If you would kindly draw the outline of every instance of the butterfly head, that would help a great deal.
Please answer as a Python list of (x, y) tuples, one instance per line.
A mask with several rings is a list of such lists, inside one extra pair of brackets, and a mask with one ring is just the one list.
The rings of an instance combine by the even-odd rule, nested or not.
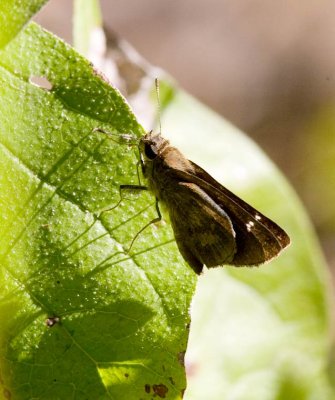
[(155, 159), (161, 155), (163, 151), (170, 143), (160, 135), (162, 134), (156, 134), (151, 131), (145, 135), (140, 139), (139, 148), (142, 168), (144, 175), (148, 176), (152, 170), (153, 163)]

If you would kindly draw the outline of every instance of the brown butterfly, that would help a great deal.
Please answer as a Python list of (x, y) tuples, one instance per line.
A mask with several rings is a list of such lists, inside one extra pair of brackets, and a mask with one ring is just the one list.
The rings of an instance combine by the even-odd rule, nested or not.
[(191, 161), (187, 160), (177, 148), (171, 146), (161, 135), (150, 132), (141, 138), (139, 145), (143, 175), (148, 180), (148, 187), (138, 186), (139, 189), (148, 189), (155, 195), (157, 202), (157, 210), (160, 218), (158, 202), (164, 204), (168, 211), (172, 225), (177, 245), (182, 255), (197, 274), (201, 273), (204, 264), (209, 268), (226, 264), (237, 266), (255, 266), (270, 260), (279, 254), (290, 242), (290, 238), (282, 228), (221, 185), (205, 171), (200, 167)]

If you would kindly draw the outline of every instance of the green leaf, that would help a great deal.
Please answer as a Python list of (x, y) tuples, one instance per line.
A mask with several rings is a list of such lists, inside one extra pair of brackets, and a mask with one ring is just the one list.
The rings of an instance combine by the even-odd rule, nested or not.
[(205, 167), (219, 181), (277, 222), (289, 233), (292, 243), (277, 259), (258, 268), (218, 268), (207, 271), (201, 276), (192, 306), (192, 326), (186, 359), (188, 367), (188, 388), (185, 395), (186, 400), (221, 400), (225, 399), (244, 400), (310, 400), (314, 399), (333, 400), (335, 396), (329, 375), (329, 356), (332, 344), (331, 315), (334, 304), (334, 294), (331, 288), (331, 279), (309, 221), (296, 195), (271, 163), (252, 142), (231, 125), (186, 94), (179, 91), (163, 115), (162, 124), (164, 135), (169, 137), (190, 159)]
[(4, 46), (18, 34), (22, 28), (30, 19), (48, 0), (5, 0), (0, 2), (0, 48)]
[(133, 200), (126, 200), (112, 210), (100, 214), (99, 210), (117, 205), (119, 200), (119, 184), (137, 184), (137, 150), (120, 144), (93, 130), (99, 126), (116, 134), (127, 132), (140, 137), (144, 132), (119, 92), (102, 79), (89, 63), (63, 42), (34, 24), (29, 24), (0, 54), (0, 339), (0, 385), (6, 398), (21, 399), (131, 399), (161, 397), (179, 400), (186, 385), (182, 357), (187, 346), (190, 302), (194, 291), (196, 276), (179, 255), (169, 226), (149, 227), (136, 241), (129, 255), (125, 252), (137, 232), (155, 216), (154, 198), (148, 192)]
[[(31, 23), (0, 55), (0, 379), (3, 397), (19, 399), (41, 398), (148, 399), (162, 397), (179, 400), (185, 385), (184, 370), (181, 363), (187, 340), (188, 311), (196, 278), (179, 256), (168, 225), (146, 230), (135, 243), (130, 256), (124, 253), (137, 231), (155, 216), (154, 200), (148, 193), (124, 202), (114, 209), (100, 215), (96, 212), (119, 202), (119, 184), (137, 183), (136, 152), (91, 131), (98, 126), (115, 133), (144, 134), (143, 130), (118, 92), (101, 79), (88, 63), (62, 42)], [(292, 239), (292, 246), (268, 265), (253, 269), (218, 268), (206, 271), (199, 281), (198, 290), (192, 305), (192, 327), (187, 356), (188, 382), (187, 399), (282, 400), (332, 400), (335, 396), (328, 373), (331, 342), (330, 314), (333, 304), (328, 274), (308, 219), (295, 195), (273, 166), (254, 144), (233, 127), (187, 95), (163, 82), (161, 89), (161, 104), (166, 107), (162, 117), (163, 132), (190, 158), (204, 167), (221, 182), (286, 228)], [(33, 81), (43, 87), (32, 86)]]

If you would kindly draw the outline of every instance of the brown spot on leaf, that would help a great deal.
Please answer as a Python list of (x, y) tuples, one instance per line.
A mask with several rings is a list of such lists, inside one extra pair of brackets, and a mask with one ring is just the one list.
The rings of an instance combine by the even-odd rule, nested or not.
[(185, 391), (187, 389), (182, 389), (181, 392), (181, 396), (183, 399)]
[(150, 393), (150, 391), (151, 389), (149, 384), (145, 384), (145, 391), (146, 393)]
[(155, 383), (152, 387), (155, 394), (156, 395), (162, 398), (165, 398), (167, 391), (168, 393), (168, 388), (163, 384), (161, 384), (155, 385)]
[(96, 68), (94, 66), (92, 63), (90, 63), (93, 71), (93, 74), (97, 76), (109, 84), (111, 84), (111, 82), (109, 81), (107, 77), (103, 72)]
[(4, 398), (7, 399), (11, 399), (11, 393), (8, 389), (4, 389), (3, 392)]
[(181, 351), (183, 352), (179, 352), (177, 356), (178, 357), (178, 361), (180, 364), (181, 365), (184, 367), (185, 366), (184, 359), (185, 359), (185, 355), (186, 351)]
[(127, 378), (130, 376), (128, 375), (130, 374), (126, 373), (123, 375)]

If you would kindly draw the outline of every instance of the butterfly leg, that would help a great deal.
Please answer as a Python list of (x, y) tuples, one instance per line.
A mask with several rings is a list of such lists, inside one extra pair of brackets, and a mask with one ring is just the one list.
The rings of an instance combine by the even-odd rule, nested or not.
[(160, 221), (161, 221), (162, 217), (159, 207), (159, 203), (157, 197), (155, 205), (157, 213), (158, 216), (150, 221), (142, 228), (137, 233), (132, 240), (132, 241), (129, 248), (128, 247), (127, 253), (129, 253), (135, 241), (142, 232), (152, 224), (156, 223)]
[[(117, 203), (117, 204), (112, 207), (106, 208), (102, 210), (98, 213), (98, 217), (99, 216), (104, 212), (110, 211), (118, 207), (120, 204), (126, 197), (124, 197), (123, 193), (127, 192), (131, 194), (132, 195), (136, 195), (140, 192), (149, 190), (147, 186), (139, 185), (120, 185), (119, 189), (120, 193), (120, 199)], [(157, 217), (153, 219), (149, 222), (142, 228), (138, 231), (132, 240), (130, 245), (128, 249), (127, 248), (126, 253), (129, 253), (135, 241), (142, 232), (148, 227), (152, 224), (159, 222), (162, 218), (161, 212), (160, 212), (158, 199), (156, 198), (155, 206), (156, 208), (157, 213)]]
[(125, 144), (131, 146), (135, 145), (136, 147), (138, 144), (138, 138), (134, 135), (130, 133), (117, 133), (106, 131), (99, 127), (97, 127), (92, 130), (93, 133), (99, 132), (97, 133), (102, 133), (106, 135), (113, 141), (116, 143), (121, 144)]
[(137, 185), (142, 187), (141, 182), (139, 168), (141, 165), (141, 161), (138, 161), (136, 165), (137, 172), (137, 176), (139, 185)]
[(141, 191), (148, 190), (148, 187), (140, 185), (120, 185), (119, 190), (120, 198), (119, 200), (114, 206), (105, 208), (96, 213), (97, 217), (100, 217), (101, 214), (108, 211), (111, 211), (119, 206), (121, 202), (125, 199), (127, 199), (128, 198), (123, 195), (123, 193), (127, 192), (131, 194), (132, 199), (132, 195), (136, 194), (137, 197), (138, 192)]

